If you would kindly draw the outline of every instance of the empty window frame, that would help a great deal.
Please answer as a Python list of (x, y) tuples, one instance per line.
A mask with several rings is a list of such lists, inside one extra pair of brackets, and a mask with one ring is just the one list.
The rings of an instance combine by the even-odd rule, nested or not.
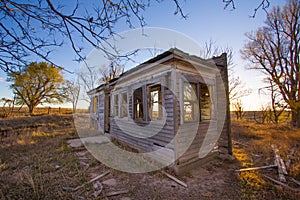
[(210, 120), (212, 115), (212, 109), (211, 90), (211, 86), (207, 85), (203, 83), (189, 83), (185, 82), (184, 84), (183, 93), (184, 96), (183, 101), (183, 112), (184, 116), (183, 118), (185, 122), (201, 120)]
[(161, 89), (161, 85), (157, 85), (149, 87), (149, 104), (148, 111), (150, 119), (151, 120), (158, 120), (162, 118), (162, 98)]
[(210, 92), (212, 87), (205, 84), (201, 83), (199, 84), (200, 90), (200, 104), (201, 116), (201, 120), (210, 120), (211, 118), (212, 113), (212, 109), (211, 92)]
[(183, 91), (183, 117), (185, 122), (193, 121), (197, 121), (199, 118), (199, 104), (197, 96), (197, 85), (196, 83), (192, 83), (184, 82)]
[(115, 94), (114, 97), (113, 112), (113, 113), (115, 117), (119, 115), (119, 103), (118, 94)]
[(96, 113), (97, 111), (97, 96), (94, 96), (93, 101), (93, 113)]
[(133, 95), (133, 118), (136, 120), (144, 120), (144, 103), (143, 92), (143, 88), (141, 87), (134, 90)]
[(129, 116), (128, 115), (128, 105), (127, 96), (127, 92), (122, 92), (120, 96), (121, 96), (120, 103), (120, 116), (121, 118)]

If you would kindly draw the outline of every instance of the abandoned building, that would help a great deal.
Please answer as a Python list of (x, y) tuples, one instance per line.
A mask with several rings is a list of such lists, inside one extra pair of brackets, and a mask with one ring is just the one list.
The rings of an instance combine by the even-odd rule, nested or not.
[(170, 159), (176, 160), (169, 167), (179, 174), (204, 162), (219, 154), (231, 154), (230, 121), (229, 108), (227, 62), (226, 54), (210, 59), (203, 59), (188, 54), (177, 49), (171, 49), (135, 67), (124, 73), (119, 77), (88, 92), (92, 99), (90, 107), (90, 115), (91, 123), (101, 132), (110, 134), (110, 138), (142, 152), (148, 152), (163, 148), (165, 149), (158, 154), (153, 154), (154, 158), (160, 162)]

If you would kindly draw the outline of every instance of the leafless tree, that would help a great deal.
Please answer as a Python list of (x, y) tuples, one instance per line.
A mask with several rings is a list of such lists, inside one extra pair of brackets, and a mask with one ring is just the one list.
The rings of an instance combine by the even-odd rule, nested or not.
[(206, 58), (206, 59), (214, 57), (212, 56), (217, 56), (224, 52), (227, 53), (227, 57), (229, 76), (229, 96), (230, 102), (234, 102), (238, 100), (241, 101), (240, 99), (245, 96), (248, 96), (252, 91), (251, 89), (246, 87), (244, 82), (241, 81), (239, 76), (236, 76), (236, 74), (234, 70), (234, 63), (233, 58), (234, 54), (233, 49), (227, 46), (225, 47), (221, 47), (215, 44), (217, 43), (211, 39), (203, 45), (204, 47), (202, 52), (200, 52), (200, 57)]
[(102, 81), (101, 72), (99, 68), (100, 67), (92, 66), (86, 64), (78, 73), (79, 84), (82, 86), (82, 90), (80, 90), (80, 100), (83, 100), (89, 103), (91, 102), (91, 100), (90, 98), (86, 93), (91, 90), (97, 87), (102, 83), (105, 83)]
[(242, 103), (241, 99), (236, 100), (233, 104), (232, 103), (234, 110), (234, 114), (235, 112), (236, 118), (237, 120), (241, 120), (244, 116), (245, 115), (243, 103)]
[(108, 83), (111, 80), (117, 78), (122, 74), (124, 73), (124, 66), (114, 62), (111, 62), (109, 65), (105, 66), (105, 65), (100, 68), (101, 76), (101, 78), (104, 83)]
[(90, 97), (86, 95), (87, 92), (97, 87), (102, 84), (108, 83), (111, 79), (118, 78), (123, 72), (124, 74), (124, 65), (120, 64), (120, 60), (115, 60), (110, 62), (111, 63), (107, 65), (103, 64), (102, 66), (91, 66), (87, 64), (82, 67), (80, 72), (78, 74), (79, 82), (82, 86), (82, 90), (80, 92), (80, 99), (85, 101), (89, 103), (91, 101)]
[(228, 68), (232, 69), (233, 65), (234, 65), (233, 60), (234, 53), (232, 48), (228, 46), (222, 47), (216, 44), (216, 41), (215, 41), (211, 39), (203, 44), (203, 49), (200, 53), (200, 57), (207, 59), (211, 58), (214, 56), (218, 56), (222, 53), (227, 53), (227, 60)]
[[(96, 1), (91, 4), (79, 0), (67, 1), (62, 1), (40, 0), (34, 1), (26, 0), (22, 1), (8, 0), (0, 0), (0, 68), (7, 72), (18, 70), (29, 64), (28, 61), (37, 56), (45, 61), (55, 65), (55, 63), (50, 56), (55, 49), (64, 45), (69, 45), (75, 53), (77, 61), (81, 61), (85, 59), (84, 50), (84, 46), (87, 43), (103, 51), (110, 57), (122, 56), (126, 57), (126, 55), (120, 55), (118, 49), (112, 47), (114, 51), (107, 51), (104, 46), (111, 45), (106, 43), (106, 39), (115, 35), (115, 26), (119, 23), (126, 23), (129, 28), (137, 26), (142, 27), (147, 25), (143, 14), (146, 9), (153, 4), (163, 2), (160, 0), (133, 0), (135, 1), (121, 0), (117, 1), (113, 0), (106, 0)], [(181, 0), (172, 0), (175, 8), (174, 14), (186, 18), (181, 7)]]
[[(2, 104), (3, 117), (5, 117), (5, 118), (9, 116), (14, 112), (16, 104), (17, 104), (17, 103), (16, 99), (17, 101), (16, 95), (14, 95), (13, 99), (5, 98), (0, 99), (0, 101)], [(20, 104), (17, 110), (18, 113), (22, 108), (24, 104)]]
[(246, 87), (244, 81), (243, 83), (239, 76), (236, 76), (235, 73), (230, 73), (229, 76), (229, 97), (231, 102), (237, 101), (243, 97), (250, 95), (252, 93), (252, 89)]
[(93, 89), (99, 85), (100, 85), (101, 81), (100, 72), (98, 68), (94, 66), (87, 66), (89, 65), (85, 66), (83, 70), (81, 70), (78, 74), (79, 80), (80, 78), (80, 83), (83, 87), (84, 91), (89, 91)]
[(279, 89), (281, 95), (284, 100), (290, 107), (292, 114), (292, 126), (300, 128), (300, 56), (299, 58), (300, 52), (300, 2), (297, 0), (288, 0), (286, 5), (281, 8), (278, 6), (273, 8), (272, 12), (269, 13), (264, 26), (260, 28), (255, 32), (246, 34), (249, 40), (241, 52), (243, 56), (243, 58), (249, 60), (252, 64), (249, 69), (259, 70), (270, 77)]
[(80, 92), (81, 86), (79, 82), (79, 81), (78, 77), (75, 81), (71, 81), (67, 80), (66, 83), (66, 97), (67, 101), (71, 102), (72, 104), (72, 109), (73, 113), (76, 113), (76, 110), (79, 99)]
[(270, 107), (269, 111), (271, 112), (270, 117), (270, 121), (272, 121), (277, 124), (279, 122), (279, 118), (284, 111), (288, 108), (288, 104), (282, 99), (282, 96), (277, 85), (276, 85), (270, 77), (269, 77), (264, 80), (264, 82), (265, 82), (269, 85), (265, 87), (259, 89), (259, 94), (262, 93), (266, 94), (264, 95), (269, 95), (271, 98)]
[(269, 123), (273, 120), (271, 120), (272, 118), (272, 110), (270, 106), (271, 105), (261, 105), (261, 106), (259, 110), (260, 111), (254, 111), (254, 115), (253, 117), (256, 123), (262, 124)]
[[(76, 55), (75, 60), (81, 61), (85, 59), (84, 46), (87, 43), (102, 50), (107, 53), (110, 57), (122, 56), (126, 57), (128, 55), (121, 55), (117, 48), (114, 52), (106, 51), (105, 45), (111, 45), (106, 43), (106, 39), (115, 35), (115, 27), (120, 23), (126, 23), (129, 28), (136, 27), (143, 27), (147, 24), (143, 14), (147, 8), (156, 3), (160, 3), (165, 0), (135, 0), (131, 1), (127, 0), (104, 0), (87, 3), (83, 0), (63, 1), (39, 0), (34, 1), (26, 0), (22, 1), (10, 0), (0, 0), (0, 68), (6, 72), (18, 70), (29, 64), (28, 61), (37, 56), (43, 60), (55, 65), (55, 63), (50, 56), (53, 51), (59, 47), (66, 45), (70, 46)], [(174, 14), (186, 19), (187, 15), (182, 11), (182, 2), (185, 0), (172, 0), (174, 7)], [(254, 17), (258, 9), (266, 10), (269, 6), (269, 0), (262, 0), (255, 10)], [(234, 0), (222, 0), (226, 8), (231, 7), (236, 8)]]
[(155, 57), (164, 52), (162, 51), (164, 50), (157, 48), (154, 44), (154, 47), (152, 48), (148, 48), (146, 49), (151, 56), (151, 57)]

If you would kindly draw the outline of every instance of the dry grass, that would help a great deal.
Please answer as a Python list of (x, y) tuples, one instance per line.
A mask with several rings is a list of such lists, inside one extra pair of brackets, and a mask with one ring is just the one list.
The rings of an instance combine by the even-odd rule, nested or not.
[[(233, 121), (232, 124), (233, 139), (238, 143), (234, 145), (233, 151), (242, 168), (261, 166), (272, 165), (274, 164), (274, 154), (271, 147), (272, 143), (278, 147), (280, 154), (284, 161), (292, 160), (292, 164), (289, 171), (289, 176), (294, 178), (300, 181), (300, 155), (299, 151), (300, 137), (300, 129), (293, 129), (283, 124), (275, 125), (276, 124), (263, 125), (249, 122)], [(263, 174), (270, 176), (278, 180), (277, 169), (270, 169), (258, 171), (252, 171), (242, 172), (239, 174), (239, 178), (242, 188), (244, 198), (257, 198), (261, 199), (264, 197), (273, 197), (277, 199), (297, 199), (297, 194), (289, 190), (282, 188), (271, 183), (263, 178)], [(288, 156), (294, 147), (296, 147), (295, 155), (292, 157)], [(289, 182), (288, 183), (292, 187), (299, 187)]]
[[(111, 199), (119, 199), (126, 196), (132, 199), (248, 199), (299, 199), (300, 195), (287, 189), (278, 186), (263, 178), (263, 173), (278, 180), (276, 169), (237, 173), (233, 171), (240, 168), (267, 165), (273, 164), (274, 157), (270, 144), (277, 144), (282, 158), (286, 161), (292, 148), (300, 143), (300, 130), (293, 129), (283, 125), (259, 125), (254, 123), (233, 121), (232, 125), (233, 139), (245, 145), (234, 144), (235, 161), (216, 159), (191, 171), (186, 175), (179, 178), (188, 184), (188, 188), (183, 188), (157, 172), (142, 174), (130, 174), (111, 169), (111, 173), (103, 180), (116, 179), (117, 186), (104, 186), (104, 190), (98, 198), (104, 198), (107, 193), (123, 189), (130, 191), (126, 195), (113, 197)], [(88, 152), (82, 156), (88, 159), (80, 161), (75, 154), (86, 152), (85, 148), (73, 149), (67, 148), (66, 140), (77, 137), (74, 127), (72, 115), (45, 115), (47, 116), (25, 117), (0, 120), (0, 127), (17, 131), (4, 137), (0, 135), (0, 199), (76, 199), (80, 198), (93, 199), (93, 188), (90, 183), (76, 192), (62, 191), (62, 187), (76, 187), (109, 169), (91, 156)], [(300, 156), (298, 146), (289, 171), (290, 176), (300, 181)], [(82, 161), (89, 165), (88, 170), (83, 166)], [(89, 135), (96, 134), (92, 131), (85, 134)], [(287, 183), (292, 187), (297, 187), (291, 183)], [(21, 127), (30, 127), (25, 130)]]
[[(50, 110), (49, 107), (38, 107), (36, 108), (35, 109), (33, 115), (39, 116), (40, 115), (57, 115), (61, 114), (63, 115), (68, 114), (72, 114), (72, 108), (68, 108), (50, 107)], [(20, 109), (19, 107), (15, 107), (13, 111), (10, 113), (8, 117), (10, 118), (15, 117), (23, 117), (30, 116), (28, 108), (25, 106)], [(7, 108), (0, 107), (0, 118), (4, 118), (5, 114), (4, 109), (7, 111), (10, 109), (6, 107)], [(88, 113), (88, 110), (84, 109), (77, 109), (76, 112), (79, 113)]]
[[(49, 118), (44, 121), (44, 125), (39, 131), (29, 131), (18, 134), (12, 134), (6, 137), (1, 137), (0, 150), (0, 199), (68, 199), (73, 198), (72, 194), (61, 191), (63, 186), (77, 186), (86, 181), (85, 174), (73, 152), (68, 149), (65, 141), (70, 138), (73, 138), (75, 134), (74, 129), (70, 129), (70, 127), (66, 126), (69, 130), (62, 130), (63, 124), (72, 123), (65, 119), (61, 121), (60, 118), (56, 118), (56, 123), (62, 127), (53, 126), (54, 123), (48, 122)], [(38, 123), (42, 123), (42, 119), (38, 120)], [(33, 117), (31, 120), (36, 121)], [(7, 126), (10, 122), (6, 122)]]

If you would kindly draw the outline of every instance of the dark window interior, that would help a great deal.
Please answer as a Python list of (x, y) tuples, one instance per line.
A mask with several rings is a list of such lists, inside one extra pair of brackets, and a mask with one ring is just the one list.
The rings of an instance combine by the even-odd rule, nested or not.
[(133, 101), (134, 105), (133, 109), (134, 113), (134, 119), (141, 120), (143, 120), (143, 91), (141, 86), (140, 88), (136, 89), (133, 94)]

